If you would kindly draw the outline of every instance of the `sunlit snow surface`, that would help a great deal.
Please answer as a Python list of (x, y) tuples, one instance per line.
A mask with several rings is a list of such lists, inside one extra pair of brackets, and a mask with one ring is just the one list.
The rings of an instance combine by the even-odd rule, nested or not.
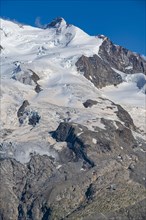
[[(54, 28), (48, 29), (41, 29), (28, 26), (23, 26), (7, 21), (0, 19), (1, 45), (2, 47), (1, 54), (1, 126), (2, 140), (5, 146), (5, 150), (4, 155), (11, 156), (22, 162), (27, 162), (30, 157), (30, 153), (35, 153), (51, 155), (57, 158), (55, 151), (51, 150), (50, 146), (53, 145), (55, 149), (60, 149), (61, 146), (53, 140), (49, 134), (49, 131), (55, 130), (60, 122), (66, 120), (69, 116), (71, 122), (82, 124), (92, 131), (96, 126), (105, 129), (100, 120), (102, 117), (113, 120), (119, 120), (114, 112), (115, 108), (111, 109), (106, 107), (111, 105), (111, 101), (100, 99), (106, 97), (125, 106), (132, 116), (136, 125), (143, 129), (143, 125), (145, 110), (144, 108), (145, 98), (144, 90), (138, 88), (137, 83), (138, 79), (145, 80), (145, 77), (142, 73), (135, 75), (136, 79), (130, 78), (123, 73), (122, 77), (125, 77), (125, 81), (116, 87), (112, 86), (106, 87), (99, 91), (95, 86), (85, 78), (82, 73), (78, 73), (75, 66), (76, 62), (81, 55), (90, 56), (94, 54), (98, 54), (99, 47), (102, 43), (102, 39), (90, 36), (78, 28), (72, 25), (66, 25), (65, 20), (61, 24), (58, 31)], [(28, 100), (30, 104), (29, 108), (38, 112), (41, 117), (40, 123), (33, 128), (26, 123), (20, 126), (17, 116), (17, 112), (19, 108), (24, 100)], [(15, 76), (22, 78), (29, 69), (33, 70), (40, 78), (38, 82), (42, 89), (38, 95), (34, 90), (34, 84), (26, 85), (12, 78)], [(91, 108), (85, 109), (82, 103), (88, 99), (97, 100), (99, 103)], [(7, 135), (3, 135), (9, 128), (11, 131)], [(68, 111), (71, 114), (68, 116)]]
[(120, 104), (129, 112), (133, 119), (135, 124), (145, 133), (146, 133), (146, 76), (142, 73), (133, 74), (133, 75), (126, 74), (122, 72), (115, 69), (114, 70), (122, 76), (124, 82), (120, 84), (117, 86), (108, 86), (101, 89), (101, 90), (105, 96), (117, 103)]
[(122, 72), (115, 69), (114, 70), (121, 75), (123, 79), (123, 83), (122, 83), (117, 86), (109, 86), (102, 89), (102, 92), (106, 95), (111, 99), (121, 104), (127, 104), (131, 106), (143, 107), (144, 109), (146, 102), (145, 103), (146, 99), (145, 93), (146, 91), (145, 89), (146, 81), (146, 76), (142, 73), (130, 74), (126, 74)]

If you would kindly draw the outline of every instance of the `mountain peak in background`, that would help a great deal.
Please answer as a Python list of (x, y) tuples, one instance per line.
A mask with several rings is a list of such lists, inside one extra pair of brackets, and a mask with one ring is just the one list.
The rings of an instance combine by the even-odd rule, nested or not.
[(63, 19), (65, 18), (59, 17), (55, 17), (57, 18), (53, 19), (53, 21), (49, 23), (46, 27), (47, 28), (58, 28), (62, 26), (66, 26), (67, 24), (65, 20)]

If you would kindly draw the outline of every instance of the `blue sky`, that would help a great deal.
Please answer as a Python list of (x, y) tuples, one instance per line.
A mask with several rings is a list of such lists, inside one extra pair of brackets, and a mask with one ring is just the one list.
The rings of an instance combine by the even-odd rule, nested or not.
[(92, 35), (103, 34), (107, 36), (116, 44), (120, 45), (140, 54), (146, 54), (146, 0), (120, 0), (88, 0), (86, 1), (82, 0), (64, 1), (34, 0), (1, 0), (1, 17), (3, 17), (17, 20), (17, 21), (35, 26), (35, 21), (37, 17), (40, 17), (42, 24), (46, 24), (50, 22), (53, 18), (60, 16), (64, 18), (68, 23), (73, 24), (79, 27), (89, 34)]

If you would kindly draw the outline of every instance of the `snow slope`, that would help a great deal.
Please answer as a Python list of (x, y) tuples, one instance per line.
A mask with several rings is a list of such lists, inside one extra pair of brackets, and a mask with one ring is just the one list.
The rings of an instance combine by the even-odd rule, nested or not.
[(123, 82), (124, 83), (122, 83), (115, 87), (116, 86), (109, 86), (102, 89), (103, 92), (111, 99), (116, 102), (124, 104), (129, 104), (136, 107), (137, 106), (145, 108), (146, 107), (145, 104), (145, 96), (146, 90), (145, 92), (146, 81), (146, 77), (143, 73), (139, 73), (133, 74), (132, 75), (124, 73), (115, 69), (114, 70), (122, 76)]
[(135, 124), (145, 133), (146, 133), (146, 92), (146, 77), (143, 73), (139, 73), (131, 75), (122, 72), (118, 70), (114, 69), (115, 71), (121, 75), (123, 79), (123, 83), (122, 83), (115, 87), (116, 86), (108, 86), (101, 89), (101, 93), (102, 92), (111, 100), (121, 105), (129, 112), (133, 119)]
[[(119, 120), (114, 112), (117, 109), (111, 108), (107, 109), (107, 106), (111, 106), (111, 102), (107, 100), (101, 100), (106, 96), (115, 101), (120, 103), (127, 104), (127, 109), (133, 111), (132, 106), (140, 108), (144, 111), (144, 104), (145, 94), (137, 87), (138, 81), (142, 82), (146, 78), (141, 73), (135, 76), (135, 78), (123, 75), (127, 80), (117, 87), (112, 86), (99, 90), (89, 81), (84, 77), (82, 73), (78, 73), (75, 66), (76, 62), (81, 55), (90, 56), (97, 54), (100, 46), (103, 40), (100, 38), (90, 36), (77, 27), (67, 24), (63, 18), (57, 26), (51, 28), (41, 29), (23, 25), (16, 24), (12, 22), (1, 19), (0, 22), (1, 26), (0, 33), (2, 37), (1, 42), (2, 49), (1, 54), (1, 124), (2, 130), (1, 130), (4, 154), (14, 157), (22, 162), (27, 162), (30, 157), (30, 153), (49, 154), (56, 154), (51, 152), (49, 147), (52, 143), (57, 149), (58, 143), (54, 142), (48, 132), (56, 129), (59, 123), (64, 120), (68, 120), (80, 123), (86, 126), (92, 131), (96, 125), (104, 130), (104, 126), (100, 120), (102, 117), (113, 120)], [(20, 126), (17, 116), (17, 112), (24, 100), (28, 100), (30, 104), (29, 111), (37, 111), (41, 117), (40, 123), (34, 129), (26, 123)], [(32, 74), (31, 70), (35, 72), (39, 78), (38, 83), (41, 87), (42, 91), (38, 93), (34, 92), (35, 84), (31, 79)], [(88, 99), (98, 100), (99, 104), (88, 109), (84, 109), (83, 102)], [(141, 121), (137, 120), (137, 116), (134, 111), (135, 121), (142, 128)], [(23, 84), (24, 77), (28, 79)], [(144, 120), (142, 115), (141, 120)]]

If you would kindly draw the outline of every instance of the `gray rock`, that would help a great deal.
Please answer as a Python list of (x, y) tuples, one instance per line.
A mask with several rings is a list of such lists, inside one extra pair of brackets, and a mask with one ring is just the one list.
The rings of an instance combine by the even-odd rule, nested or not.
[(39, 123), (40, 118), (41, 118), (37, 112), (33, 111), (29, 114), (29, 123), (28, 124), (33, 126), (34, 128), (38, 122)]
[(36, 85), (37, 83), (37, 81), (41, 79), (40, 78), (33, 70), (29, 69), (28, 70), (32, 73), (31, 78), (34, 82)]
[(39, 113), (35, 111), (31, 111), (28, 109), (27, 108), (29, 105), (29, 103), (26, 99), (18, 110), (17, 112), (17, 116), (19, 120), (19, 123), (22, 124), (23, 124), (26, 119), (28, 119), (28, 124), (33, 126), (33, 127), (38, 123), (39, 123), (40, 118), (41, 118), (39, 114), (37, 114)]
[(84, 218), (84, 220), (107, 220), (105, 219), (112, 220), (145, 220), (146, 216), (146, 209), (145, 211), (146, 200), (143, 200), (139, 202), (132, 205), (128, 207), (121, 208), (121, 209), (111, 213), (110, 214), (96, 213), (96, 215), (92, 215), (91, 217)]
[(59, 28), (60, 25), (63, 19), (62, 17), (58, 17), (56, 18), (55, 18), (52, 22), (48, 24), (45, 28)]
[(133, 130), (136, 130), (136, 126), (134, 124), (133, 120), (128, 112), (120, 105), (115, 103), (108, 99), (104, 98), (99, 97), (101, 98), (99, 99), (102, 99), (104, 101), (109, 101), (113, 107), (109, 106), (106, 107), (112, 109), (116, 106), (117, 107), (117, 111), (115, 111), (116, 114), (121, 121), (124, 122), (125, 126)]
[(42, 92), (42, 89), (40, 85), (39, 86), (38, 82), (40, 79), (40, 78), (33, 70), (29, 69), (26, 71), (24, 71), (22, 70), (20, 65), (19, 62), (17, 64), (17, 60), (15, 63), (16, 67), (14, 71), (13, 70), (13, 74), (12, 78), (15, 80), (17, 80), (26, 85), (31, 85), (35, 84), (35, 90), (38, 94), (41, 90)]
[[(107, 154), (110, 152), (114, 152), (114, 151), (118, 152), (118, 148), (123, 148), (128, 150), (128, 149), (134, 147), (132, 146), (137, 144), (132, 134), (131, 130), (123, 125), (119, 122), (118, 121), (116, 122), (118, 129), (115, 128), (112, 121), (101, 118), (101, 122), (105, 125), (106, 129), (106, 130), (97, 127), (95, 132), (89, 130), (85, 127), (81, 125), (63, 122), (59, 125), (57, 129), (52, 133), (52, 137), (56, 139), (58, 141), (62, 141), (62, 142), (66, 141), (69, 149), (70, 149), (74, 152), (76, 156), (76, 160), (81, 159), (93, 167), (96, 163), (96, 156), (100, 155), (101, 154)], [(82, 134), (78, 135), (80, 132), (79, 128), (83, 129), (82, 130)], [(93, 138), (96, 139), (96, 146), (93, 142)]]
[(98, 102), (94, 100), (88, 99), (87, 101), (83, 103), (83, 104), (85, 108), (92, 107), (92, 106), (97, 104)]
[(138, 54), (132, 52), (120, 46), (113, 44), (110, 40), (110, 39), (104, 36), (98, 36), (101, 37), (103, 40), (103, 42), (99, 49), (99, 54), (102, 59), (108, 64), (112, 67), (118, 70), (125, 72), (129, 74), (140, 73), (140, 72), (146, 74), (146, 61)]
[(129, 169), (132, 171), (134, 170), (134, 165), (135, 164), (131, 163), (128, 168)]
[(42, 91), (42, 89), (39, 84), (36, 84), (35, 90), (37, 94), (38, 93)]
[(0, 52), (4, 49), (1, 44), (0, 47)]
[(84, 76), (94, 84), (97, 88), (101, 88), (108, 85), (116, 85), (122, 82), (122, 80), (121, 76), (112, 69), (108, 63), (107, 63), (99, 57), (100, 56), (95, 55), (92, 57), (87, 57), (83, 55), (82, 55), (76, 63), (77, 70), (84, 73)]
[(25, 111), (25, 108), (30, 105), (29, 104), (28, 100), (24, 100), (22, 105), (20, 107), (17, 112), (17, 116), (19, 119), (22, 115), (23, 117), (23, 115)]
[[(114, 218), (118, 220), (120, 218), (129, 220), (134, 219), (143, 219), (145, 207), (145, 203), (142, 201), (145, 197), (145, 189), (140, 183), (134, 182), (136, 180), (130, 181), (129, 170), (127, 169), (134, 158), (135, 158), (133, 150), (130, 146), (134, 140), (130, 138), (127, 142), (116, 134), (116, 130), (112, 124), (112, 122), (107, 120), (105, 122), (107, 130), (103, 132), (99, 129), (97, 133), (92, 131), (88, 132), (88, 128), (82, 127), (84, 135), (80, 138), (87, 149), (83, 149), (88, 157), (94, 160), (95, 167), (90, 166), (82, 171), (82, 160), (89, 164), (82, 156), (81, 149), (80, 147), (76, 145), (77, 139), (74, 143), (76, 148), (80, 153), (79, 161), (75, 161), (75, 157), (71, 157), (68, 161), (68, 154), (57, 161), (47, 156), (41, 156), (37, 155), (33, 156), (29, 162), (24, 165), (13, 159), (4, 159), (0, 161), (1, 178), (0, 179), (1, 188), (0, 197), (0, 219), (9, 220), (41, 220), (48, 219), (53, 220), (68, 219), (72, 220), (81, 219), (102, 219), (105, 215), (108, 220)], [(77, 138), (76, 135), (81, 125), (68, 125), (62, 124), (55, 135), (57, 139), (74, 141)], [(97, 143), (102, 141), (110, 137), (105, 133), (109, 133), (111, 140), (111, 150), (102, 151), (103, 145), (100, 152), (98, 150), (98, 143), (96, 147), (92, 142), (92, 137), (97, 138)], [(117, 152), (123, 156), (123, 162), (118, 162), (117, 158)], [(130, 153), (133, 154), (130, 161), (126, 155)], [(122, 152), (119, 147), (124, 145), (125, 142), (125, 148)], [(120, 138), (122, 139), (119, 146), (118, 144)], [(61, 166), (58, 170), (58, 161)], [(108, 186), (112, 186), (109, 191)], [(126, 129), (124, 125), (122, 129)], [(62, 154), (64, 154), (64, 147)], [(59, 135), (59, 130), (61, 131)]]
[(38, 93), (42, 91), (42, 89), (40, 85), (39, 86), (38, 82), (40, 79), (40, 78), (35, 72), (30, 69), (27, 69), (31, 72), (32, 72), (31, 78), (34, 82), (36, 84), (35, 91)]
[(135, 124), (134, 126), (133, 120), (127, 111), (120, 105), (114, 103), (113, 105), (117, 105), (115, 106), (119, 109), (118, 110), (116, 113), (119, 119), (123, 122), (124, 122), (125, 126), (130, 128), (134, 130), (136, 129)]

